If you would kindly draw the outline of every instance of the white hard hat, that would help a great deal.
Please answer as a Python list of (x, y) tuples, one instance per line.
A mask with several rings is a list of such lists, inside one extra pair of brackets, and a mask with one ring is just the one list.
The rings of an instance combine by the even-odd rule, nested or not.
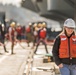
[(70, 18), (66, 20), (65, 19), (64, 26), (74, 28), (76, 27), (75, 25), (75, 21), (72, 19)]
[(2, 27), (4, 27), (4, 24), (2, 24)]
[(20, 23), (17, 23), (17, 26), (20, 26)]

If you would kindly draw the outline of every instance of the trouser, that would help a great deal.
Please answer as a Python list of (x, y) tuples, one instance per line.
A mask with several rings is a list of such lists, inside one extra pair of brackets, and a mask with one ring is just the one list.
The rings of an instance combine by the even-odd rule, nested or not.
[(44, 39), (40, 39), (38, 42), (35, 50), (34, 52), (35, 54), (37, 50), (40, 43), (41, 41), (45, 46), (46, 53), (48, 53), (47, 46)]
[(2, 46), (4, 47), (4, 51), (7, 52), (6, 47), (4, 41), (5, 43), (5, 38), (1, 36), (0, 39), (1, 43), (5, 45)]
[(60, 71), (61, 75), (76, 75), (76, 65), (69, 65), (63, 64), (63, 67), (58, 69), (60, 69)]
[(13, 51), (14, 46), (14, 42), (15, 40), (13, 35), (12, 37), (12, 41), (11, 50), (11, 54), (15, 53)]
[(17, 38), (20, 42), (21, 41), (22, 37), (19, 33), (17, 36)]

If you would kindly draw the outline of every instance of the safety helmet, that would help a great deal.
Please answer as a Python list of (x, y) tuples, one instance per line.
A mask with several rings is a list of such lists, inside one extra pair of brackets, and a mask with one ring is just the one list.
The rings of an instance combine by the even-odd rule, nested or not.
[(17, 26), (20, 26), (20, 23), (17, 23)]
[(64, 26), (72, 28), (75, 28), (76, 26), (75, 25), (75, 21), (73, 19), (69, 18), (66, 20), (65, 19)]
[(15, 27), (15, 22), (13, 22), (9, 25), (12, 27)]
[(2, 24), (2, 27), (4, 27), (4, 24)]
[(37, 23), (36, 22), (33, 26), (33, 27), (37, 27)]
[(30, 21), (29, 26), (32, 26), (32, 23)]
[(46, 23), (44, 21), (42, 24), (43, 27), (46, 27)]

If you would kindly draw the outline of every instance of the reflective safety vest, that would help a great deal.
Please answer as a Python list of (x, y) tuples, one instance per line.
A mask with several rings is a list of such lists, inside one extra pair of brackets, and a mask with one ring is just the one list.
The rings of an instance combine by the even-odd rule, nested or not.
[(43, 40), (46, 36), (46, 30), (42, 30), (44, 29), (40, 30), (40, 38), (43, 38)]
[(76, 58), (76, 36), (74, 35), (71, 36), (69, 41), (65, 34), (62, 35), (60, 35), (60, 39), (61, 43), (60, 41), (59, 53), (59, 57), (62, 58)]
[(29, 27), (27, 27), (26, 30), (27, 33), (31, 32), (31, 28)]
[(15, 28), (12, 28), (11, 35), (14, 36), (15, 32)]
[(21, 35), (22, 33), (22, 29), (23, 28), (19, 27), (17, 29), (16, 27), (17, 34)]

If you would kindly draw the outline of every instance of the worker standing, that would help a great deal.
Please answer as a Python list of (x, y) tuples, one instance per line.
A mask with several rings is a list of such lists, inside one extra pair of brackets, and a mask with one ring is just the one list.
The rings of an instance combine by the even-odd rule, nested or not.
[(40, 44), (41, 42), (45, 47), (46, 53), (49, 53), (47, 47), (47, 45), (45, 41), (47, 32), (46, 29), (46, 23), (42, 22), (44, 23), (39, 23), (38, 26), (39, 27), (38, 34), (38, 40), (35, 51), (33, 52), (36, 54), (38, 47)]
[(76, 27), (75, 24), (74, 20), (70, 18), (66, 19), (68, 20), (65, 20), (63, 28), (63, 30), (56, 38), (54, 43), (53, 50), (52, 51), (55, 62), (59, 68), (60, 70), (61, 75), (76, 75), (76, 40), (75, 27)]
[(12, 22), (10, 25), (9, 30), (8, 28), (9, 40), (10, 40), (12, 44), (11, 45), (11, 54), (14, 54), (13, 50), (14, 46), (14, 43), (16, 39), (15, 30), (16, 32), (15, 28), (15, 24), (16, 26), (15, 22)]
[(0, 24), (0, 41), (3, 45), (4, 49), (4, 51), (8, 53), (7, 49), (6, 51), (5, 40), (5, 33), (6, 35), (5, 25), (4, 24)]

